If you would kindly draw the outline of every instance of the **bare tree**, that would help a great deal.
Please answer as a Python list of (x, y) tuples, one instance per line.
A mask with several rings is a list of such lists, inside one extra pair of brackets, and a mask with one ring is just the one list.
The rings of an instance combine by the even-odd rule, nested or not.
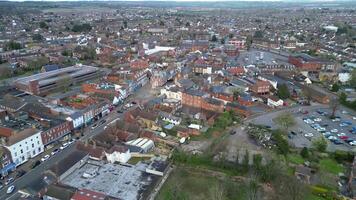
[(293, 176), (283, 175), (285, 176), (279, 176), (279, 177), (274, 183), (274, 185), (276, 189), (276, 194), (275, 192), (276, 197), (274, 199), (282, 200), (286, 199), (293, 200), (304, 200), (307, 195), (308, 191), (305, 185)]
[(210, 193), (209, 197), (210, 195), (211, 200), (222, 200), (226, 199), (226, 193), (224, 187), (220, 184), (222, 183), (218, 183), (214, 185), (213, 186), (209, 191)]
[(261, 199), (260, 191), (260, 187), (257, 181), (256, 182), (257, 177), (251, 177), (247, 184), (247, 199), (250, 200), (256, 200)]
[(332, 111), (331, 116), (329, 117), (334, 118), (335, 116), (335, 114), (339, 105), (339, 102), (337, 98), (333, 97), (331, 97), (329, 102), (329, 106)]
[(295, 121), (294, 117), (291, 113), (287, 112), (284, 112), (278, 116), (275, 119), (274, 117), (274, 122), (281, 128), (285, 131), (287, 132), (290, 127), (294, 125), (295, 125)]

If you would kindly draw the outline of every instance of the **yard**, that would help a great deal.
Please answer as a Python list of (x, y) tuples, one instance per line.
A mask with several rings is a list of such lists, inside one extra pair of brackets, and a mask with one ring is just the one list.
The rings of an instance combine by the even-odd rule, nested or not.
[(181, 199), (198, 200), (205, 199), (207, 200), (211, 199), (215, 199), (219, 196), (224, 198), (220, 199), (232, 199), (236, 200), (243, 199), (247, 199), (246, 196), (247, 188), (245, 184), (241, 183), (234, 182), (228, 179), (219, 179), (199, 171), (199, 169), (189, 170), (183, 168), (177, 167), (172, 173), (160, 191), (156, 199), (158, 200)]

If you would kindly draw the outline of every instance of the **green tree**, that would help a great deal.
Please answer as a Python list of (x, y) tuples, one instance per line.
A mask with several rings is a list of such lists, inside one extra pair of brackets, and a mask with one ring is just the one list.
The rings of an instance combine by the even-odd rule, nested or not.
[(338, 92), (340, 88), (340, 86), (336, 83), (335, 82), (332, 86), (331, 91), (334, 92)]
[(272, 138), (276, 143), (277, 149), (279, 153), (285, 156), (290, 152), (290, 150), (288, 142), (284, 137), (281, 132), (282, 131), (277, 131), (272, 134)]
[(278, 84), (277, 87), (277, 96), (282, 99), (286, 99), (290, 97), (290, 93), (287, 85), (285, 84)]
[(347, 94), (345, 92), (341, 92), (339, 99), (340, 103), (345, 104), (343, 103), (347, 102)]
[(323, 137), (321, 137), (313, 141), (313, 149), (314, 147), (317, 151), (321, 152), (325, 152), (327, 147), (327, 142), (325, 138)]
[(45, 21), (41, 21), (39, 25), (40, 27), (40, 28), (44, 29), (48, 29), (49, 27)]
[(301, 156), (306, 159), (309, 158), (309, 151), (307, 147), (303, 147), (303, 148), (300, 153)]
[(246, 38), (246, 48), (249, 49), (250, 49), (251, 46), (253, 41), (252, 38), (251, 34), (250, 36), (249, 34)]
[(128, 28), (128, 22), (125, 20), (124, 22), (123, 20), (123, 25), (125, 26), (123, 26), (125, 29)]
[(230, 32), (229, 37), (231, 40), (234, 36), (234, 34), (232, 33), (231, 34)]
[(356, 88), (356, 69), (353, 69), (351, 73), (351, 76), (349, 82), (350, 86), (351, 86), (355, 88)]
[(217, 40), (218, 40), (216, 35), (213, 35), (211, 41), (213, 42), (217, 42)]
[(15, 50), (22, 49), (22, 45), (19, 43), (12, 40), (10, 41), (9, 42), (5, 44), (5, 50)]
[(188, 21), (185, 26), (188, 27), (190, 27), (190, 23)]
[(32, 36), (32, 40), (37, 41), (42, 41), (44, 39), (42, 35), (40, 34), (35, 34)]
[(259, 39), (263, 38), (263, 32), (259, 30), (254, 33), (254, 38), (261, 38)]
[(295, 125), (295, 119), (293, 115), (291, 113), (287, 112), (284, 112), (282, 113), (275, 118), (274, 117), (274, 121), (281, 129), (282, 127), (282, 130), (287, 132), (288, 130), (291, 126)]
[(91, 31), (92, 28), (90, 24), (86, 23), (82, 24), (76, 24), (72, 27), (72, 31), (75, 32), (87, 32)]
[(221, 44), (225, 44), (225, 39), (223, 38), (221, 38), (221, 42), (220, 40)]

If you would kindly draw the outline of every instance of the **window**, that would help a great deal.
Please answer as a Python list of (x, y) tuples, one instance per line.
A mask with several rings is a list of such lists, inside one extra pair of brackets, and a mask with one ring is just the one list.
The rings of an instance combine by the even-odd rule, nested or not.
[(21, 148), (20, 153), (23, 154), (23, 149), (22, 150)]
[(32, 148), (34, 148), (34, 143), (32, 143)]
[(41, 147), (40, 148), (39, 146), (38, 151), (41, 152)]

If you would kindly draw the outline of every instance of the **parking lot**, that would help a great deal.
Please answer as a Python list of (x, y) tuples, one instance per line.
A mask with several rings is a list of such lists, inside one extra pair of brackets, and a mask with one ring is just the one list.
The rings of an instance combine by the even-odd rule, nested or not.
[(338, 117), (334, 120), (330, 119), (331, 109), (326, 105), (314, 105), (310, 106), (301, 106), (285, 110), (265, 114), (249, 120), (246, 122), (268, 126), (274, 129), (278, 128), (273, 119), (284, 112), (289, 112), (294, 115), (296, 124), (292, 127), (290, 127), (290, 132), (288, 136), (290, 143), (296, 147), (300, 148), (305, 147), (311, 147), (312, 141), (321, 137), (325, 137), (328, 142), (328, 151), (342, 150), (349, 151), (356, 147), (356, 146), (353, 146), (356, 142), (356, 132), (354, 134), (350, 132), (356, 125), (356, 114), (350, 111), (346, 112), (341, 108), (334, 114)]
[[(296, 147), (310, 146), (312, 140), (323, 137), (329, 141), (328, 150), (331, 151), (335, 151), (336, 149), (343, 150), (351, 150), (356, 144), (356, 132), (354, 129), (356, 124), (356, 120), (354, 116), (345, 111), (341, 110), (335, 113), (336, 118), (332, 119), (330, 118), (332, 110), (328, 108), (320, 108), (318, 109), (307, 109), (301, 109), (300, 112), (295, 113), (296, 119), (296, 125), (290, 130), (292, 131), (289, 135), (289, 139), (293, 142)], [(304, 142), (300, 142), (304, 139)], [(309, 142), (305, 141), (309, 139)]]

